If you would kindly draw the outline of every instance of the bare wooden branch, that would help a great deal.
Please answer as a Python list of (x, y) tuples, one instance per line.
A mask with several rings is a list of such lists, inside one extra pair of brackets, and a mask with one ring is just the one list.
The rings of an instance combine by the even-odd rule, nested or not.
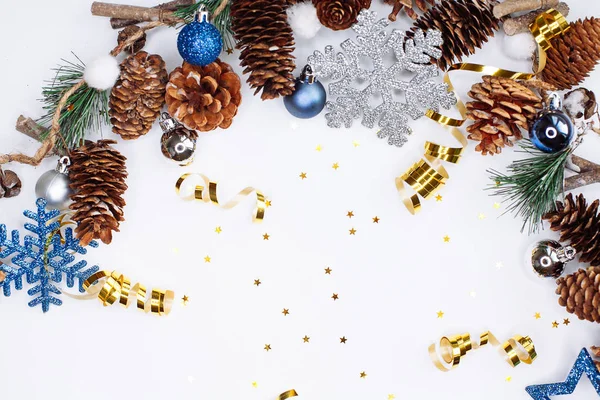
[(493, 13), (496, 18), (501, 18), (513, 13), (517, 12), (526, 11), (537, 10), (541, 8), (550, 8), (555, 7), (559, 4), (559, 0), (507, 0), (494, 6)]
[[(518, 17), (506, 19), (503, 24), (503, 29), (506, 34), (510, 36), (521, 33), (529, 32), (529, 26), (537, 17), (540, 13), (549, 9), (550, 7), (533, 11), (527, 14)], [(565, 2), (561, 2), (556, 6), (550, 8), (554, 8), (566, 17), (569, 14), (570, 10), (569, 6)]]
[[(19, 132), (39, 142), (43, 142), (42, 136), (49, 130), (38, 124), (33, 120), (31, 118), (27, 118), (22, 115), (20, 115), (17, 120), (15, 128)], [(59, 155), (66, 155), (66, 151), (62, 150), (58, 151), (56, 147), (46, 155), (48, 156)]]
[(151, 21), (174, 22), (180, 22), (180, 20), (174, 16), (172, 11), (167, 11), (160, 9), (151, 8), (127, 5), (115, 4), (99, 2), (93, 2), (91, 9), (92, 15), (141, 21)]
[[(167, 3), (160, 4), (151, 8), (164, 10), (169, 11), (175, 11), (178, 7), (183, 6), (194, 4), (196, 0), (174, 0)], [(116, 18), (110, 18), (111, 27), (114, 29), (120, 29), (132, 25), (137, 24), (142, 21), (137, 20)]]
[(569, 191), (581, 187), (596, 183), (600, 183), (600, 166), (583, 158), (573, 155), (572, 160), (573, 164), (579, 167), (581, 172), (565, 179), (564, 188), (565, 191)]

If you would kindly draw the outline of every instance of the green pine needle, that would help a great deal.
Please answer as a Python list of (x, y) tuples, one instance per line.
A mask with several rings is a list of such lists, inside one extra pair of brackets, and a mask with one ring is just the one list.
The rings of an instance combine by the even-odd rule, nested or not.
[(524, 140), (519, 143), (522, 152), (528, 153), (531, 157), (515, 161), (508, 167), (508, 176), (493, 170), (488, 170), (494, 183), (493, 187), (488, 189), (494, 190), (494, 194), (504, 198), (503, 202), (510, 202), (506, 212), (512, 212), (517, 216), (523, 217), (522, 232), (528, 224), (530, 234), (539, 231), (543, 216), (547, 213), (555, 210), (555, 202), (563, 192), (563, 188), (565, 165), (574, 148), (570, 147), (557, 153), (545, 153), (535, 148), (529, 140)]
[[(62, 111), (59, 119), (60, 125), (60, 135), (56, 142), (56, 147), (60, 149), (77, 147), (90, 129), (99, 129), (103, 123), (109, 123), (108, 110), (108, 96), (107, 92), (94, 89), (84, 85), (70, 96), (65, 107)], [(64, 64), (54, 69), (56, 75), (54, 79), (48, 82), (48, 86), (43, 87), (42, 93), (43, 97), (42, 102), (46, 114), (40, 118), (39, 123), (46, 126), (50, 124), (63, 94), (70, 89), (82, 79), (85, 68), (85, 64), (78, 57), (76, 63), (64, 60)]]
[[(234, 47), (233, 32), (231, 28), (230, 5), (230, 1), (221, 13), (212, 19), (211, 22), (219, 31), (223, 39), (224, 47), (233, 49)], [(203, 4), (205, 5), (209, 13), (211, 16), (219, 6), (222, 0), (201, 0), (196, 3), (191, 5), (181, 6), (174, 12), (174, 16), (185, 20), (186, 24), (192, 22), (199, 7)]]

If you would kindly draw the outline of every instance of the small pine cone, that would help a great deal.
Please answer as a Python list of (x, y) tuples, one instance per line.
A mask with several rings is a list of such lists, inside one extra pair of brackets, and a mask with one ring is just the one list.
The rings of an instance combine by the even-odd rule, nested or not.
[(560, 278), (556, 280), (557, 285), (556, 294), (560, 295), (559, 304), (564, 307), (570, 313), (574, 313), (581, 320), (600, 323), (600, 267), (590, 267), (587, 269), (581, 269), (574, 273)]
[(111, 92), (109, 113), (113, 127), (113, 132), (118, 134), (125, 140), (136, 139), (148, 132), (159, 115), (164, 102), (167, 74), (164, 60), (158, 55), (150, 55), (146, 52), (141, 51), (127, 57), (121, 64), (121, 74)]
[(556, 211), (546, 214), (543, 219), (549, 221), (551, 230), (561, 232), (560, 242), (567, 242), (577, 250), (580, 262), (589, 263), (594, 267), (600, 267), (600, 217), (598, 210), (600, 203), (598, 199), (588, 206), (586, 200), (582, 194), (579, 194), (575, 200), (570, 192), (566, 197), (564, 203), (556, 201)]
[(225, 129), (230, 126), (241, 102), (241, 81), (230, 65), (218, 59), (205, 67), (197, 66), (184, 62), (182, 66), (177, 68), (171, 72), (166, 93), (166, 102), (169, 114), (190, 129), (201, 131), (210, 131), (219, 127)]
[(408, 16), (414, 20), (418, 19), (418, 15), (414, 9), (415, 4), (420, 11), (426, 12), (428, 8), (428, 3), (432, 6), (436, 5), (436, 0), (414, 0), (414, 5), (412, 0), (384, 0), (384, 2), (388, 4), (393, 6), (393, 11), (389, 14), (388, 19), (392, 21), (396, 21), (398, 13), (403, 10)]
[[(129, 25), (119, 32), (117, 40), (119, 45), (127, 40), (127, 39), (142, 30), (138, 25)], [(141, 37), (137, 40), (130, 46), (124, 49), (129, 53), (135, 53), (141, 50), (145, 46), (147, 37), (145, 31)]]
[(499, 154), (504, 146), (512, 146), (514, 141), (522, 139), (521, 128), (528, 129), (530, 124), (536, 117), (537, 113), (542, 107), (542, 99), (534, 92), (515, 80), (500, 77), (484, 76), (483, 82), (473, 85), (468, 94), (474, 100), (465, 104), (468, 110), (467, 118), (476, 122), (466, 128), (469, 133), (468, 138), (480, 142), (475, 149), (485, 155)]
[(322, 25), (333, 30), (344, 30), (349, 28), (357, 22), (358, 15), (363, 8), (369, 8), (370, 6), (371, 0), (313, 0), (317, 13), (318, 18)]
[(293, 53), (295, 44), (292, 29), (288, 23), (286, 10), (288, 6), (286, 0), (237, 0), (232, 2), (230, 14), (232, 21), (232, 29), (237, 43), (236, 47), (241, 50), (240, 58), (244, 74), (251, 73), (247, 81), (251, 87), (255, 89), (255, 95), (262, 90), (261, 99), (266, 100), (292, 94), (295, 88), (295, 80), (293, 73), (295, 66)]
[(557, 86), (561, 90), (565, 90), (570, 89), (580, 84), (589, 74), (593, 70), (600, 59), (600, 19), (592, 17), (581, 20), (570, 24), (571, 29), (562, 35), (552, 41), (553, 48), (547, 50), (547, 63), (545, 68), (540, 75), (542, 79)]
[(20, 194), (22, 183), (16, 173), (10, 170), (3, 170), (0, 166), (0, 198), (9, 198), (14, 197)]
[(69, 208), (75, 212), (71, 220), (78, 223), (75, 233), (82, 246), (86, 246), (94, 239), (99, 239), (106, 244), (110, 244), (112, 240), (112, 231), (119, 231), (119, 225), (123, 219), (123, 208), (126, 203), (122, 196), (127, 188), (125, 181), (127, 174), (125, 162), (126, 158), (109, 145), (117, 142), (110, 140), (101, 140), (97, 142), (88, 141), (81, 147), (71, 152), (72, 165), (69, 169), (70, 186), (74, 193), (70, 198), (74, 201)]
[(499, 20), (493, 15), (493, 7), (497, 2), (493, 0), (443, 0), (442, 2), (431, 8), (413, 24), (412, 33), (418, 29), (425, 31), (432, 29), (440, 30), (445, 41), (442, 47), (442, 56), (437, 61), (438, 66), (444, 71), (455, 62), (461, 61), (463, 57), (473, 54), (476, 48), (480, 48), (499, 28)]

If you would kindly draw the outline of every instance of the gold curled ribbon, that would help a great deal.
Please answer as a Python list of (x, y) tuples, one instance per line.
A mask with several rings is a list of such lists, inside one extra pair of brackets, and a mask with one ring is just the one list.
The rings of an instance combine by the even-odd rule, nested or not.
[[(395, 184), (404, 204), (411, 214), (415, 214), (421, 210), (419, 195), (425, 199), (432, 197), (446, 182), (449, 178), (449, 174), (440, 162), (444, 161), (456, 164), (460, 159), (464, 150), (467, 146), (467, 139), (458, 128), (463, 125), (466, 120), (467, 112), (466, 106), (456, 93), (455, 89), (449, 77), (450, 72), (459, 70), (474, 72), (511, 79), (529, 80), (533, 78), (545, 68), (546, 62), (546, 55), (545, 51), (552, 47), (551, 42), (553, 38), (566, 32), (570, 27), (564, 16), (552, 8), (539, 15), (529, 27), (538, 44), (539, 64), (534, 73), (517, 72), (490, 66), (468, 63), (460, 63), (452, 65), (444, 75), (443, 80), (448, 86), (448, 91), (455, 93), (457, 100), (456, 106), (463, 119), (456, 119), (442, 115), (432, 110), (427, 110), (425, 115), (440, 124), (449, 128), (452, 135), (463, 147), (458, 148), (443, 146), (427, 141), (425, 145), (425, 155), (421, 160), (414, 164), (401, 176), (395, 179)], [(409, 195), (405, 184), (411, 187), (417, 194)]]
[[(238, 205), (244, 198), (250, 195), (254, 192), (256, 195), (256, 208), (253, 217), (253, 222), (261, 222), (264, 218), (266, 207), (266, 198), (262, 192), (252, 187), (247, 187), (241, 191), (231, 200), (224, 205), (220, 205), (217, 196), (217, 183), (212, 181), (204, 175), (199, 173), (184, 173), (177, 181), (175, 185), (176, 193), (185, 200), (199, 200), (206, 203), (211, 202), (223, 209), (231, 209)], [(195, 185), (193, 194), (186, 196), (181, 196), (181, 188), (184, 182), (191, 177), (199, 177), (204, 183), (204, 185)], [(205, 191), (206, 187), (208, 187), (208, 191)]]
[(491, 332), (488, 331), (481, 334), (479, 343), (473, 342), (469, 334), (461, 334), (449, 337), (441, 337), (437, 351), (435, 343), (429, 346), (429, 354), (435, 366), (443, 372), (447, 372), (455, 368), (459, 365), (462, 358), (470, 351), (483, 347), (489, 343), (494, 347), (499, 347), (499, 352), (508, 364), (515, 367), (521, 363), (530, 364), (538, 357), (532, 340), (527, 336), (516, 335), (501, 344)]
[(117, 302), (127, 309), (134, 300), (138, 309), (147, 313), (150, 312), (159, 316), (166, 315), (170, 313), (174, 297), (174, 292), (169, 290), (156, 289), (152, 289), (150, 298), (146, 300), (147, 294), (146, 287), (138, 283), (132, 286), (129, 278), (115, 271), (111, 272), (105, 271), (98, 271), (92, 275), (84, 282), (83, 287), (88, 293), (87, 298), (97, 297), (105, 306), (112, 305)]
[(298, 393), (293, 389), (287, 391), (282, 393), (278, 396), (278, 400), (284, 400), (289, 398), (298, 396)]

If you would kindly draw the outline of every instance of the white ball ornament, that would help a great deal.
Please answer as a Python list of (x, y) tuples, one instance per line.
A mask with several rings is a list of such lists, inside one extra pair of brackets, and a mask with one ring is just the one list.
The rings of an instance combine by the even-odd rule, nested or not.
[(295, 34), (299, 37), (309, 39), (314, 37), (320, 29), (322, 25), (318, 19), (316, 9), (312, 2), (308, 1), (309, 2), (301, 2), (292, 6), (287, 9), (288, 20)]
[(88, 86), (102, 91), (111, 89), (119, 77), (120, 73), (120, 69), (119, 64), (116, 58), (108, 55), (99, 58), (88, 64), (85, 69), (83, 78)]
[(529, 31), (524, 33), (520, 33), (512, 36), (505, 35), (503, 41), (503, 51), (505, 55), (514, 60), (531, 60), (534, 53), (537, 47), (534, 37)]

